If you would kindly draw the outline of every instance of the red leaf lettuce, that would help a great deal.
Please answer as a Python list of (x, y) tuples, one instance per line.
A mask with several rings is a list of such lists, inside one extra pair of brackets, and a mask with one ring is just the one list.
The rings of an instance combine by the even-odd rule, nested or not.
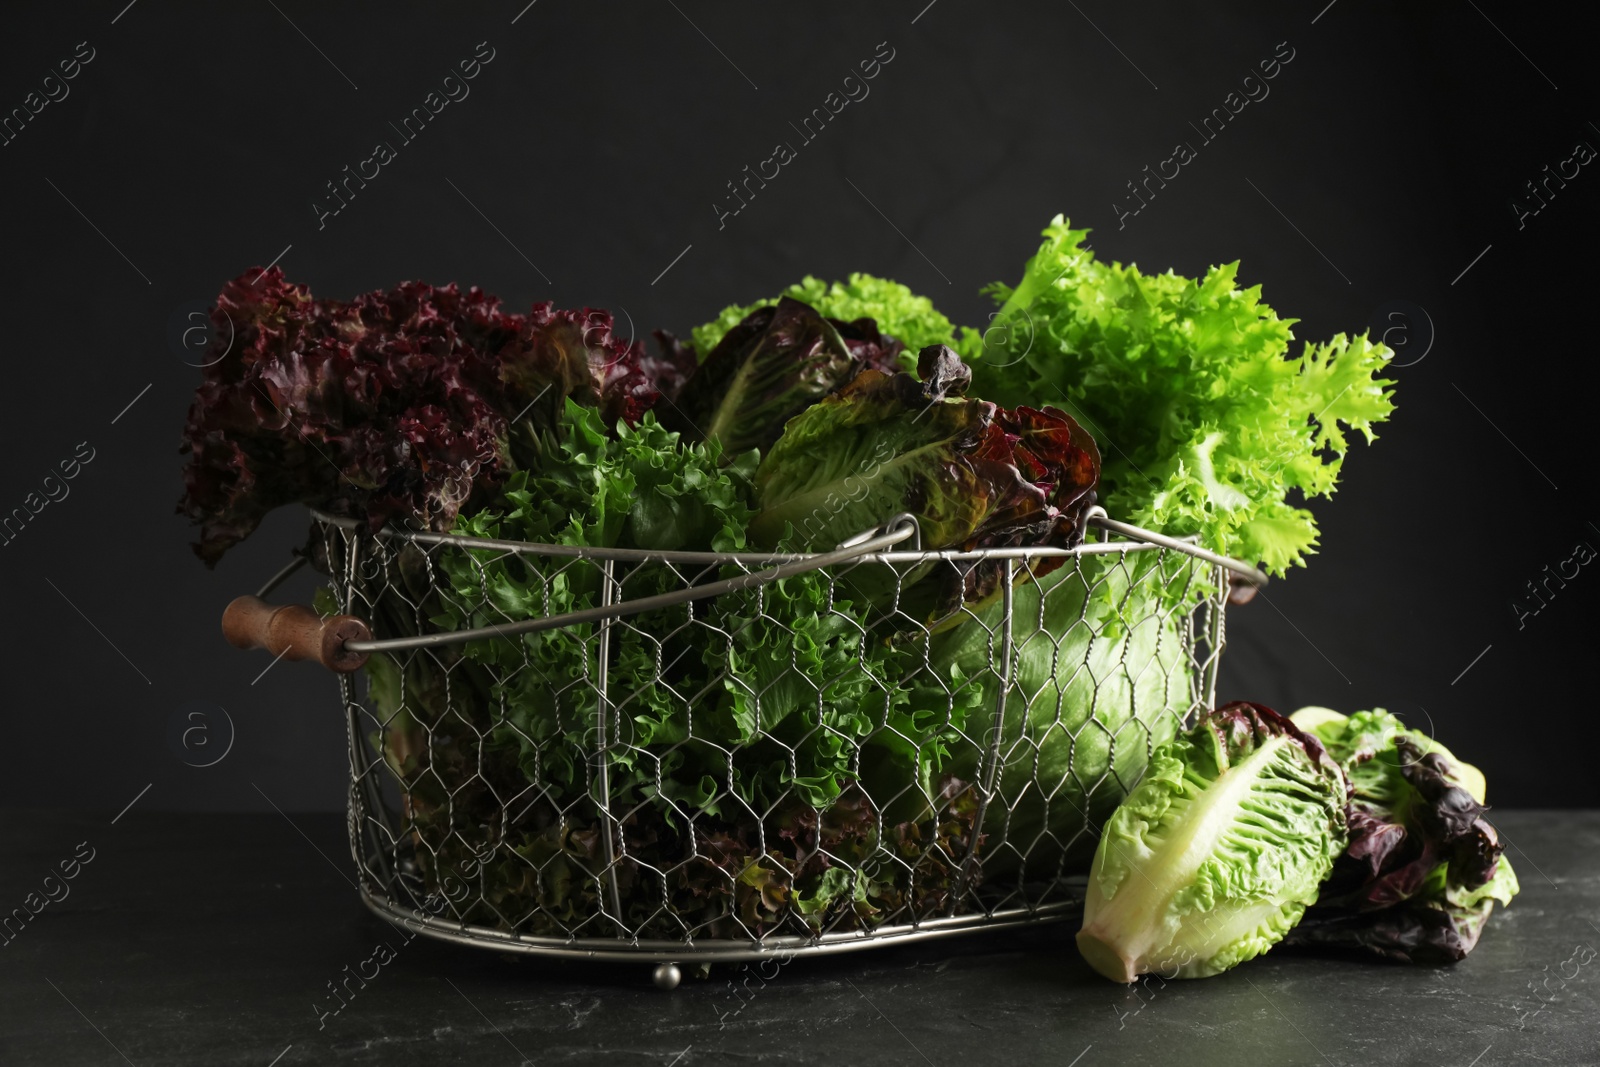
[(637, 423), (660, 397), (640, 344), (615, 337), (610, 313), (595, 309), (568, 311), (537, 303), (528, 315), (510, 314), (482, 290), (411, 283), (344, 301), (317, 299), (274, 268), (243, 275), (224, 286), (212, 314), (216, 338), (188, 417), (181, 450), (189, 456), (180, 511), (202, 527), (196, 552), (210, 565), (251, 532), (269, 511), (286, 503), (305, 502), (377, 527), (393, 519), (445, 531), (474, 493), (498, 483), (532, 435), (513, 435), (512, 424), (522, 419), (548, 426), (568, 396), (600, 410), (607, 426)]

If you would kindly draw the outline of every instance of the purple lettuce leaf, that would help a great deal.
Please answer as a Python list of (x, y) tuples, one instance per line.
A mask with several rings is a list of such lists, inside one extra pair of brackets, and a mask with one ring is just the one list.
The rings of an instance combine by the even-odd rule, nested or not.
[(754, 542), (799, 550), (825, 548), (904, 511), (917, 516), (924, 549), (985, 545), (1072, 543), (1081, 511), (1088, 506), (1099, 467), (1098, 451), (1070, 417), (1053, 409), (1006, 411), (991, 403), (962, 396), (971, 374), (952, 350), (936, 344), (919, 355), (920, 380), (909, 374), (865, 369), (844, 387), (797, 415), (765, 455), (755, 477), (762, 507), (750, 527)]
[(1286, 939), (1287, 944), (1351, 949), (1418, 963), (1449, 963), (1463, 958), (1475, 945), (1497, 901), (1507, 904), (1518, 889), (1495, 828), (1484, 818), (1487, 808), (1472, 796), (1465, 767), (1444, 747), (1405, 728), (1396, 717), (1379, 709), (1321, 720), (1313, 729), (1340, 762), (1351, 785), (1346, 817), (1351, 841), (1303, 921)]
[(224, 286), (212, 313), (215, 340), (187, 420), (180, 451), (189, 456), (179, 511), (202, 527), (196, 552), (211, 566), (276, 507), (302, 501), (377, 528), (390, 521), (445, 531), (468, 500), (497, 484), (513, 465), (508, 440), (513, 420), (549, 426), (567, 397), (600, 410), (608, 425), (635, 424), (660, 396), (643, 364), (643, 346), (615, 338), (610, 314), (594, 309), (562, 312), (538, 303), (527, 316), (503, 312), (497, 300), (479, 290), (410, 282), (348, 301), (318, 300), (274, 269), (248, 272)]
[(1440, 899), (1420, 898), (1375, 911), (1362, 912), (1317, 906), (1308, 909), (1300, 923), (1287, 935), (1283, 944), (1296, 947), (1368, 953), (1398, 962), (1430, 965), (1449, 964), (1463, 959), (1475, 947), (1496, 902), (1489, 898), (1467, 908)]
[(659, 350), (658, 354), (647, 354), (642, 361), (643, 370), (666, 400), (674, 401), (681, 391), (684, 384), (695, 371), (698, 365), (698, 358), (692, 345), (679, 339), (672, 333), (664, 329), (656, 329), (653, 334)]
[(658, 413), (665, 424), (692, 440), (719, 439), (727, 456), (772, 446), (789, 420), (844, 385), (865, 369), (893, 370), (903, 345), (880, 333), (869, 318), (848, 322), (826, 319), (808, 304), (786, 297), (776, 305), (755, 310), (728, 332), (678, 391), (673, 403)]

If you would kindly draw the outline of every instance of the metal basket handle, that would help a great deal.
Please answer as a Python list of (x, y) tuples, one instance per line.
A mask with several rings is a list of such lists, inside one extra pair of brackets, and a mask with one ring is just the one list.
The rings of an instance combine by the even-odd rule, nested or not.
[(1091, 508), (1086, 518), (1087, 522), (1100, 528), (1127, 537), (1179, 551), (1224, 568), (1229, 586), (1228, 599), (1230, 604), (1241, 605), (1250, 602), (1259, 590), (1267, 584), (1268, 576), (1259, 569), (1210, 551), (1188, 541), (1170, 537), (1110, 518), (1103, 508), (1096, 506)]
[[(344, 615), (323, 618), (306, 605), (273, 606), (257, 596), (242, 596), (230, 603), (223, 616), (223, 633), (230, 643), (244, 649), (261, 648), (281, 657), (296, 660), (313, 659), (334, 672), (348, 673), (361, 667), (372, 652), (390, 652), (561, 628), (626, 616), (753, 588), (760, 585), (870, 556), (920, 534), (915, 517), (902, 512), (883, 526), (851, 537), (837, 549), (730, 578), (660, 594), (542, 618), (515, 621), (500, 625), (375, 641), (367, 624), (354, 616)], [(301, 563), (296, 561), (263, 587), (262, 596)]]

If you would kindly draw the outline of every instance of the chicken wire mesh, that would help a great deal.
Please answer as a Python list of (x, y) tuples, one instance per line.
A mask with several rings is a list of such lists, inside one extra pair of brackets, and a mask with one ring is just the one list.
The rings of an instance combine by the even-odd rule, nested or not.
[(376, 912), (436, 936), (508, 950), (593, 958), (733, 960), (780, 951), (824, 951), (1062, 917), (1082, 902), (1072, 875), (1086, 869), (1100, 822), (1135, 782), (1151, 751), (1211, 702), (1224, 635), (1227, 571), (1249, 570), (1189, 544), (1106, 537), (1077, 547), (927, 552), (892, 547), (916, 529), (892, 524), (829, 557), (585, 549), (362, 528), (316, 513), (310, 558), (331, 581), (318, 609), (370, 619), (375, 637), (364, 673), (340, 676), (350, 755), (349, 834), (365, 900)]

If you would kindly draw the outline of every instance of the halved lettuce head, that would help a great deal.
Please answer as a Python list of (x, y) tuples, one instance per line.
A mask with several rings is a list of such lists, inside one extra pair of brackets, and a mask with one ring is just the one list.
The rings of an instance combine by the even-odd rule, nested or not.
[(1144, 778), (1107, 821), (1091, 869), (1083, 926), (1076, 938), (1081, 953), (1096, 970), (1115, 981), (1132, 982), (1140, 974), (1158, 972), (1163, 978), (1212, 976), (1262, 953), (1283, 938), (1300, 919), (1345, 846), (1346, 783), (1343, 774), (1318, 741), (1266, 706), (1236, 702), (1207, 714), (1191, 729), (1155, 751)]

